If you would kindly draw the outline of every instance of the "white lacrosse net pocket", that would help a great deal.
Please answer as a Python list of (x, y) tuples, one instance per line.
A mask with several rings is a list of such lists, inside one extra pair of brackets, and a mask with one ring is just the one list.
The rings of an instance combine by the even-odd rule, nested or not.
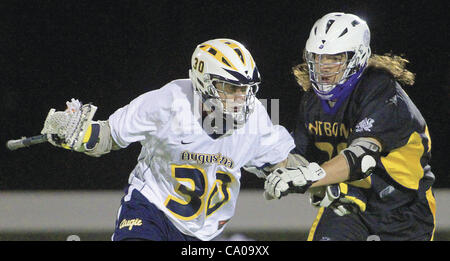
[(68, 113), (60, 111), (56, 112), (55, 109), (51, 109), (48, 114), (44, 124), (44, 126), (41, 132), (41, 134), (55, 134), (59, 136), (57, 137), (64, 139), (67, 131), (67, 125), (70, 117)]

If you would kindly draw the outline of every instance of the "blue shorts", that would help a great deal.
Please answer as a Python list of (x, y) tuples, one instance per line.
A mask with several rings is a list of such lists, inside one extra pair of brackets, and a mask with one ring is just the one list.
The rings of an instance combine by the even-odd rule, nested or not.
[[(113, 241), (130, 240), (172, 241), (199, 241), (199, 239), (182, 233), (176, 228), (163, 212), (159, 210), (156, 206), (147, 200), (138, 190), (134, 189), (132, 192), (130, 200), (126, 201), (122, 197), (120, 212), (116, 221), (115, 230), (112, 239)], [(128, 194), (128, 186), (126, 189), (126, 194)]]

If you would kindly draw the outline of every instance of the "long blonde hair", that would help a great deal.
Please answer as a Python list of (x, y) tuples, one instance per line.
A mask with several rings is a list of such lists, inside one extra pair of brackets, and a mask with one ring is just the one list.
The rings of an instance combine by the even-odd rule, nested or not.
[[(413, 85), (415, 78), (415, 74), (406, 69), (406, 64), (410, 62), (406, 59), (399, 56), (388, 53), (382, 55), (373, 54), (368, 61), (368, 68), (377, 68), (388, 72), (400, 83), (404, 85)], [(308, 91), (312, 88), (309, 76), (309, 72), (307, 64), (305, 62), (292, 67), (292, 71), (296, 79), (297, 83), (301, 86), (304, 91)]]

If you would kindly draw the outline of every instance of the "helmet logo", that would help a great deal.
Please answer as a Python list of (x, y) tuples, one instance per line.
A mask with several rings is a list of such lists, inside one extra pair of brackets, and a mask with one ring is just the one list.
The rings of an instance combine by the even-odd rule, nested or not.
[(323, 44), (318, 47), (319, 49), (323, 49), (324, 45)]
[(201, 73), (203, 73), (204, 67), (204, 61), (200, 60), (196, 57), (195, 59), (195, 63), (193, 65), (193, 69), (195, 69), (199, 71)]

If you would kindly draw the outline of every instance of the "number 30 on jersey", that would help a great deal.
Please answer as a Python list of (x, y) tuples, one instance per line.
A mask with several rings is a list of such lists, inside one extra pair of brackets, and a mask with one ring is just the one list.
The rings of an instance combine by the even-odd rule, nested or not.
[[(169, 195), (166, 200), (165, 203), (166, 208), (174, 215), (178, 218), (184, 220), (190, 220), (194, 219), (200, 215), (202, 211), (206, 211), (206, 217), (210, 216), (214, 212), (228, 202), (230, 198), (230, 193), (229, 186), (235, 178), (230, 174), (225, 172), (219, 171), (216, 174), (216, 180), (208, 194), (207, 183), (207, 176), (204, 170), (200, 168), (188, 165), (172, 165), (171, 167), (172, 175), (179, 183), (175, 189), (177, 196)], [(184, 184), (188, 183), (188, 186), (183, 185), (182, 181)]]

